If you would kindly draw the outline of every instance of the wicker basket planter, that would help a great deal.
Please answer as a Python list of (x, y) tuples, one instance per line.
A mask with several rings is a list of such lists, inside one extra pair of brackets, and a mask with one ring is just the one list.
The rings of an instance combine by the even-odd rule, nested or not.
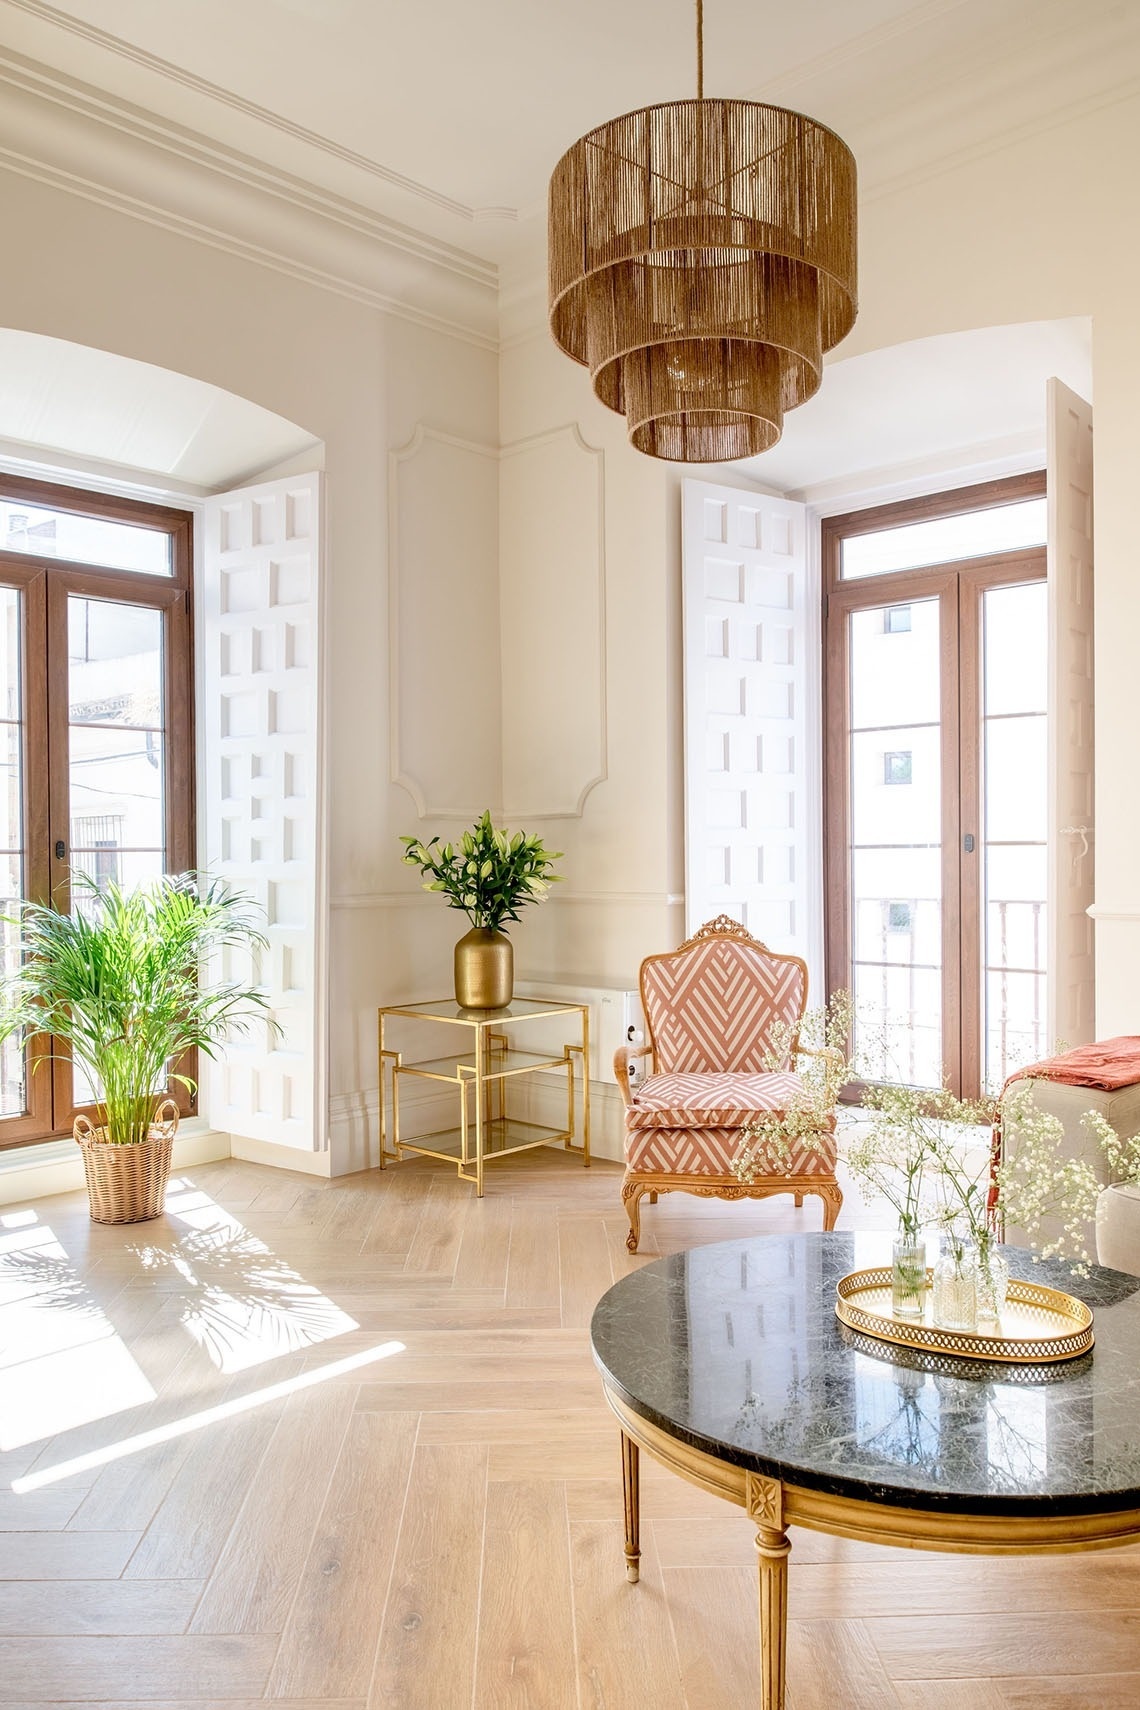
[(87, 1116), (81, 1114), (74, 1119), (73, 1134), (82, 1151), (92, 1221), (107, 1224), (125, 1224), (152, 1219), (163, 1213), (174, 1138), (178, 1123), (178, 1112), (173, 1100), (167, 1099), (158, 1107), (146, 1141), (124, 1145), (108, 1143), (105, 1129), (94, 1125)]

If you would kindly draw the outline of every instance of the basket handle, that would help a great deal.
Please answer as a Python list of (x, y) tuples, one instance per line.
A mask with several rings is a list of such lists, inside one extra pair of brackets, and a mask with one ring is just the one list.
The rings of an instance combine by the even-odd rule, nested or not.
[(151, 1127), (158, 1130), (162, 1138), (173, 1136), (178, 1126), (180, 1112), (174, 1098), (167, 1097), (159, 1103), (152, 1116)]
[(89, 1145), (95, 1142), (96, 1129), (90, 1118), (82, 1112), (75, 1116), (73, 1124), (73, 1138), (81, 1145)]

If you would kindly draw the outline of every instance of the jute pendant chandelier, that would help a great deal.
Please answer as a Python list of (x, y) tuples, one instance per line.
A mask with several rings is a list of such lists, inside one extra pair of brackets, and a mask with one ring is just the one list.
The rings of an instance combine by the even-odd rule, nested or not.
[(594, 391), (605, 405), (626, 416), (631, 444), (648, 455), (683, 462), (729, 461), (762, 453), (778, 443), (786, 411), (810, 398), (820, 385), (823, 355), (848, 333), (856, 317), (856, 172), (853, 154), (835, 133), (800, 113), (772, 105), (703, 96), (703, 3), (697, 0), (697, 99), (644, 107), (601, 125), (572, 145), (553, 171), (549, 200), (550, 321), (554, 339), (566, 354), (589, 368)]

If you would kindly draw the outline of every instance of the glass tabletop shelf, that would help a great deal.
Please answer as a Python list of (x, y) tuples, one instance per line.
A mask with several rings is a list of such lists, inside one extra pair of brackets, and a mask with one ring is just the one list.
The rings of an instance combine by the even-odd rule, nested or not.
[[(541, 1146), (563, 1143), (570, 1138), (568, 1131), (510, 1118), (494, 1118), (483, 1124), (483, 1154), (485, 1158), (496, 1157)], [(417, 1153), (455, 1163), (475, 1163), (475, 1126), (473, 1121), (468, 1124), (467, 1135), (468, 1151), (466, 1161), (463, 1156), (463, 1133), (459, 1127), (411, 1139), (400, 1139), (400, 1151)]]
[[(486, 1082), (543, 1069), (563, 1069), (567, 1067), (567, 1058), (563, 1052), (553, 1055), (516, 1049), (504, 1051), (487, 1051), (481, 1076)], [(451, 1054), (442, 1057), (397, 1065), (397, 1072), (402, 1075), (412, 1075), (451, 1082), (467, 1078), (474, 1079), (479, 1072), (474, 1052), (463, 1055)]]

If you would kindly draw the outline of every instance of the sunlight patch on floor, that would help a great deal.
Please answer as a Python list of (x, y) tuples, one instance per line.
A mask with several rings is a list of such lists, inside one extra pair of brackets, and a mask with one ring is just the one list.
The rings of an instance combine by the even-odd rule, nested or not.
[(0, 1239), (0, 1451), (7, 1451), (153, 1400), (155, 1392), (115, 1329), (79, 1277), (51, 1228), (26, 1213), (6, 1216)]
[(158, 1444), (166, 1442), (349, 1373), (405, 1350), (405, 1343), (390, 1341), (304, 1373), (129, 1437), (101, 1448), (14, 1479), (10, 1487), (14, 1493), (21, 1495), (80, 1473), (99, 1468)]
[(173, 1248), (156, 1244), (136, 1248), (142, 1267), (152, 1270), (170, 1266), (185, 1283), (186, 1306), (180, 1321), (218, 1369), (226, 1375), (241, 1372), (286, 1354), (314, 1346), (358, 1328), (357, 1323), (276, 1254), (238, 1220), (191, 1183), (180, 1179), (169, 1184), (166, 1206), (167, 1219), (184, 1231)]

